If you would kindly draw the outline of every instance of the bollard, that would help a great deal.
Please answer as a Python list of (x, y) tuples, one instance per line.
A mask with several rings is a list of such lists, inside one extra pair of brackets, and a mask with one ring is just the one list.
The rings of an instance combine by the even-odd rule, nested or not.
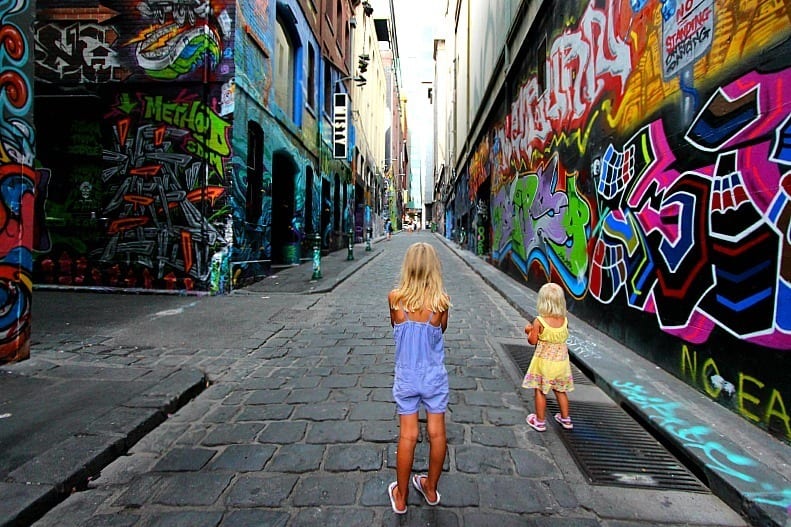
[(347, 261), (354, 260), (353, 248), (354, 244), (354, 233), (352, 229), (351, 229), (347, 232), (348, 238), (348, 248)]
[(311, 280), (317, 280), (322, 278), (321, 269), (321, 236), (317, 233), (312, 234), (313, 254), (313, 272)]
[(372, 233), (372, 227), (368, 227), (367, 232), (366, 244), (365, 251), (372, 251), (371, 245)]

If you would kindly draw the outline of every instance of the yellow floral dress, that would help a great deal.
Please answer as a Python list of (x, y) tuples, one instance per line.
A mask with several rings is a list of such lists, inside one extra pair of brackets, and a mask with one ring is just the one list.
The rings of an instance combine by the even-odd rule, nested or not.
[(543, 327), (539, 334), (534, 354), (532, 358), (522, 383), (522, 388), (536, 388), (547, 394), (551, 390), (562, 392), (572, 391), (574, 387), (566, 341), (569, 335), (568, 328), (568, 320), (564, 319), (562, 326), (555, 328), (550, 326), (540, 315), (537, 318)]

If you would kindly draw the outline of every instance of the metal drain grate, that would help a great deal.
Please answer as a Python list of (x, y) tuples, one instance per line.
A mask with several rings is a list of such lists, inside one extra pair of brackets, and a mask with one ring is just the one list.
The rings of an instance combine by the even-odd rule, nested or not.
[[(570, 431), (559, 429), (559, 436), (579, 467), (587, 476), (591, 484), (637, 488), (691, 491), (709, 493), (708, 488), (635, 420), (614, 403), (610, 404), (571, 399), (571, 407), (574, 429)], [(521, 372), (526, 371), (533, 353), (533, 346), (501, 343)], [(572, 364), (572, 373), (575, 383), (593, 385), (591, 381)], [(559, 409), (554, 398), (550, 395), (547, 399), (547, 415), (549, 421)]]
[[(521, 345), (506, 343), (501, 343), (502, 347), (507, 351), (523, 376), (526, 371), (534, 351), (534, 346)], [(582, 373), (577, 367), (572, 364), (572, 375), (573, 379), (576, 384), (585, 384), (589, 385), (593, 384), (591, 380)]]
[[(570, 431), (561, 430), (559, 435), (579, 466), (588, 476), (592, 484), (672, 490), (679, 490), (709, 493), (708, 489), (660, 443), (619, 407), (606, 404), (581, 401), (572, 401), (574, 429)], [(555, 400), (547, 398), (547, 417), (559, 411)]]

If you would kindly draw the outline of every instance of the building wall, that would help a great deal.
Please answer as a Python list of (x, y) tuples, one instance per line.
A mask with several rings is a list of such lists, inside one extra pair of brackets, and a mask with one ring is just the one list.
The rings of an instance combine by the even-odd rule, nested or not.
[(34, 201), (43, 194), (42, 186), (46, 178), (46, 173), (34, 170), (34, 147), (36, 138), (33, 109), (33, 63), (34, 45), (31, 31), (36, 3), (23, 1), (5, 4), (0, 11), (4, 41), (4, 52), (0, 57), (0, 70), (3, 80), (3, 96), (0, 100), (0, 205), (2, 241), (0, 245), (0, 281), (2, 292), (2, 316), (0, 346), (0, 364), (26, 359), (30, 352), (32, 289), (32, 252), (46, 245), (46, 240), (40, 238), (34, 224), (40, 221), (40, 208)]
[[(520, 47), (514, 46), (508, 75), (488, 113), (476, 116), (483, 125), (478, 136), (459, 134), (458, 146), (469, 140), (473, 146), (458, 157), (463, 160), (455, 190), (454, 222), (482, 201), (491, 219), (489, 251), (494, 265), (536, 287), (550, 279), (565, 285), (571, 311), (778, 438), (791, 442), (791, 386), (787, 381), (788, 354), (791, 349), (791, 288), (789, 284), (791, 205), (788, 173), (791, 156), (788, 149), (791, 69), (791, 13), (787, 3), (706, 1), (676, 3), (655, 1), (603, 0), (599, 2), (544, 2), (530, 28), (515, 29), (526, 35)], [(461, 36), (457, 57), (469, 52), (464, 43), (478, 40)], [(470, 25), (470, 31), (484, 31), (486, 24)], [(575, 343), (578, 352), (585, 352), (584, 343)]]
[(48, 178), (42, 230), (50, 242), (37, 253), (33, 277), (39, 285), (193, 290), (210, 288), (212, 258), (230, 243), (227, 223), (234, 82), (234, 2), (214, 1), (187, 6), (144, 1), (136, 2), (106, 1), (98, 8), (62, 8), (57, 2), (39, 1), (35, 22), (36, 128), (39, 132), (36, 161)]

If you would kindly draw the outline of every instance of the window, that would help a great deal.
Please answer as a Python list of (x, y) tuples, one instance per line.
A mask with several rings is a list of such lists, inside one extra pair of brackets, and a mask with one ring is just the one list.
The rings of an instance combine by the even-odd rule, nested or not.
[(293, 86), (295, 85), (294, 72), (295, 57), (293, 44), (280, 18), (278, 16), (276, 27), (275, 58), (275, 102), (286, 114), (293, 119), (293, 105), (294, 97)]
[(328, 115), (332, 116), (332, 99), (333, 95), (332, 84), (332, 74), (331, 69), (329, 63), (325, 61), (324, 66), (324, 92), (323, 90), (324, 98), (324, 112)]
[(248, 121), (247, 175), (246, 204), (246, 223), (255, 225), (259, 222), (262, 213), (263, 195), (263, 132), (260, 126), (252, 121)]
[(315, 52), (313, 46), (309, 44), (308, 47), (308, 64), (307, 87), (307, 105), (311, 108), (315, 108), (316, 96), (316, 86), (315, 71), (316, 67)]
[(343, 34), (342, 31), (343, 17), (341, 0), (336, 0), (336, 5), (335, 32), (336, 38), (341, 38), (339, 37)]

